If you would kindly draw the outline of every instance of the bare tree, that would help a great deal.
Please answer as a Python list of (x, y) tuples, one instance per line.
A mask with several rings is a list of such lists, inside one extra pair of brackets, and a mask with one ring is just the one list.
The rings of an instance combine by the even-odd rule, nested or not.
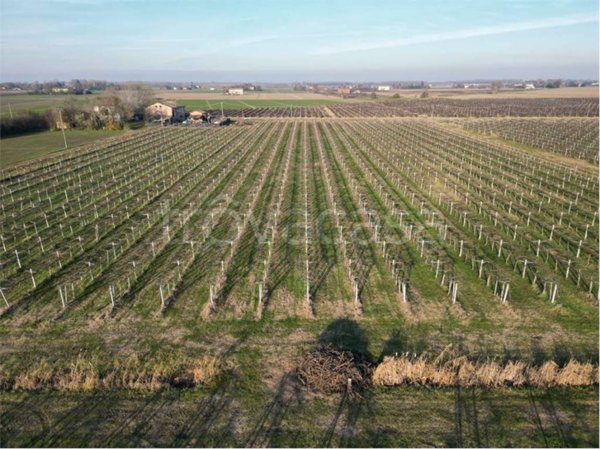
[(152, 89), (142, 83), (126, 83), (118, 88), (107, 90), (98, 100), (98, 105), (110, 110), (113, 117), (119, 116), (119, 121), (123, 122), (131, 120), (135, 117), (142, 117), (146, 106), (152, 101), (153, 95)]
[(136, 116), (140, 117), (143, 116), (145, 107), (153, 100), (153, 93), (151, 88), (142, 83), (134, 82), (124, 84), (117, 92), (117, 97), (121, 100), (126, 116), (128, 120)]

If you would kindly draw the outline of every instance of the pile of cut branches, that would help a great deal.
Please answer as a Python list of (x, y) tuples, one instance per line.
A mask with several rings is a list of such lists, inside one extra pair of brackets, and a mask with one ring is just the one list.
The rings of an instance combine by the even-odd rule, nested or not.
[(322, 393), (345, 392), (349, 394), (356, 394), (371, 384), (372, 365), (362, 357), (349, 351), (340, 350), (328, 343), (317, 347), (307, 354), (297, 369), (298, 380), (311, 391)]

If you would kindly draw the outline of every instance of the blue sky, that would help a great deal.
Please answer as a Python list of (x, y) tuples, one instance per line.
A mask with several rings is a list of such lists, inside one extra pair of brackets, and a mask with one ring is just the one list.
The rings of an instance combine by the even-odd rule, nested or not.
[(440, 80), (555, 77), (598, 78), (598, 2), (594, 0), (381, 0), (374, 2), (347, 0), (255, 0), (249, 1), (147, 0), (0, 0), (0, 80), (37, 80), (82, 78), (199, 81), (314, 81), (337, 80), (369, 81), (386, 80)]

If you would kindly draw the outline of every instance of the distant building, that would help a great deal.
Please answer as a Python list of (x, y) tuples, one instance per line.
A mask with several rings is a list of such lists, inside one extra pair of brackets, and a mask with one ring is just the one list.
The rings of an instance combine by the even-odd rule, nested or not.
[(488, 83), (467, 83), (469, 84), (464, 84), (464, 89), (483, 89), (491, 87), (492, 86)]
[(535, 89), (535, 88), (534, 84), (525, 84), (525, 89)]
[(377, 88), (378, 91), (390, 91), (390, 86), (388, 85), (379, 85)]
[(145, 111), (149, 120), (156, 121), (176, 123), (185, 120), (185, 110), (184, 106), (180, 106), (170, 103), (163, 103), (157, 102), (147, 107)]
[(337, 92), (338, 94), (343, 96), (350, 95), (351, 91), (351, 88), (349, 87), (338, 87)]
[(242, 88), (228, 88), (225, 93), (228, 95), (244, 95), (244, 89)]

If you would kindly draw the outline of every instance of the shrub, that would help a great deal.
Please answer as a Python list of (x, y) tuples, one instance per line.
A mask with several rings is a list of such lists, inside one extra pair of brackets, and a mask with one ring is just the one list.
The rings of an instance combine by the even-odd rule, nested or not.
[(17, 114), (14, 118), (4, 117), (0, 118), (0, 137), (7, 137), (43, 131), (50, 129), (50, 125), (46, 117), (40, 114), (30, 111)]

